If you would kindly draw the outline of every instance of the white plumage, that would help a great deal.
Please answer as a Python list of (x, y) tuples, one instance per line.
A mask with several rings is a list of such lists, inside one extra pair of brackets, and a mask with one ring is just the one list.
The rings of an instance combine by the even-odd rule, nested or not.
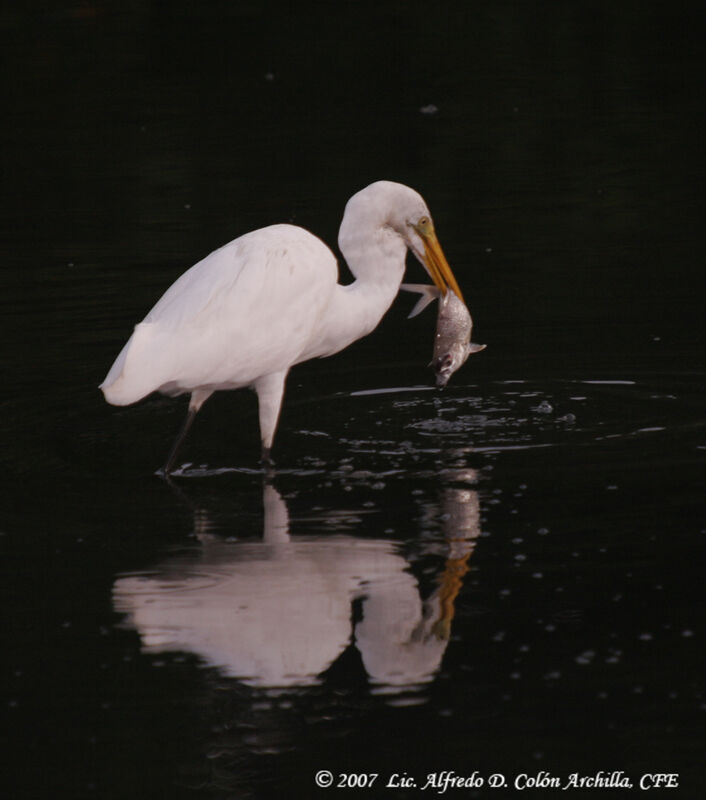
[(448, 284), (461, 295), (438, 243), (426, 204), (417, 192), (401, 184), (383, 181), (368, 186), (349, 199), (339, 233), (339, 246), (356, 280), (348, 285), (339, 285), (336, 257), (319, 238), (294, 225), (274, 225), (245, 234), (208, 255), (178, 278), (136, 328), (101, 384), (106, 400), (113, 405), (129, 405), (156, 391), (169, 395), (191, 393), (188, 417), (163, 470), (170, 472), (179, 446), (199, 408), (214, 391), (251, 386), (257, 391), (264, 461), (268, 462), (289, 367), (311, 358), (332, 355), (374, 329), (395, 298), (404, 274), (406, 250), (412, 250), (444, 293)]

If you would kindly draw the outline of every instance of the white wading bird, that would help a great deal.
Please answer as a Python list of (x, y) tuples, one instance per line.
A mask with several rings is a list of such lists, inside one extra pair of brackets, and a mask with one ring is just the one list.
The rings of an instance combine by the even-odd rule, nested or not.
[(421, 195), (401, 183), (379, 181), (358, 192), (347, 202), (338, 237), (339, 247), (356, 281), (346, 286), (339, 284), (336, 256), (320, 239), (302, 228), (287, 224), (272, 225), (243, 235), (207, 256), (179, 277), (136, 328), (100, 386), (108, 403), (128, 406), (155, 391), (168, 395), (191, 394), (187, 417), (163, 468), (165, 475), (172, 471), (179, 448), (201, 406), (214, 391), (251, 387), (257, 392), (263, 461), (268, 465), (289, 368), (303, 361), (334, 354), (373, 330), (392, 303), (402, 282), (408, 248), (419, 259), (442, 294), (451, 287), (459, 298), (463, 297), (439, 245), (429, 211)]

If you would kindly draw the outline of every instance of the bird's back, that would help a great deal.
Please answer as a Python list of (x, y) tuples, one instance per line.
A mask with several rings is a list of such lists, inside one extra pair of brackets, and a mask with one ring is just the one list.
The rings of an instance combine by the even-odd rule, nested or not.
[(244, 235), (215, 251), (189, 269), (172, 284), (134, 331), (101, 386), (108, 401), (119, 406), (132, 403), (154, 391), (176, 394), (206, 387), (214, 390), (250, 385), (256, 378), (290, 366), (305, 349), (323, 314), (337, 281), (336, 258), (323, 242), (304, 229), (290, 225), (274, 225)]

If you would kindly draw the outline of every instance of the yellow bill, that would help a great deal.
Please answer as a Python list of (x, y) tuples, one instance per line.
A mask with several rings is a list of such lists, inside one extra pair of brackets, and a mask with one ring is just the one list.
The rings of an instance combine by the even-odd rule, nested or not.
[(425, 217), (414, 227), (421, 239), (425, 250), (424, 263), (434, 283), (444, 296), (448, 288), (451, 288), (459, 299), (464, 302), (462, 293), (447, 261), (437, 237), (431, 220)]

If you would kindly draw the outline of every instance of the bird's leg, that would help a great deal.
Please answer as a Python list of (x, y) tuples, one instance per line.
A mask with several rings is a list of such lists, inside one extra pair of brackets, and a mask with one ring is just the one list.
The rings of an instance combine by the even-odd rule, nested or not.
[(255, 383), (254, 387), (258, 397), (259, 420), (262, 446), (262, 463), (267, 468), (272, 468), (271, 449), (279, 417), (283, 395), (287, 370), (260, 377)]
[(176, 457), (185, 438), (192, 424), (197, 412), (197, 411), (190, 406), (183, 424), (174, 442), (162, 471), (165, 476), (169, 476), (173, 468)]
[(203, 390), (197, 390), (192, 393), (186, 418), (176, 438), (161, 473), (168, 477), (173, 469), (176, 457), (198, 411), (208, 397), (212, 394)]

